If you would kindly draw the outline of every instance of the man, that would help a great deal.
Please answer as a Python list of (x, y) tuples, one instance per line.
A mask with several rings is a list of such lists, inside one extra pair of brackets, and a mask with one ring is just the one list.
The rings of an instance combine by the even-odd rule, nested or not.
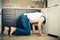
[(15, 27), (14, 28), (11, 24), (10, 26), (12, 27), (8, 28), (10, 27), (6, 27), (7, 25), (4, 27), (4, 32), (3, 32), (4, 34), (5, 36), (10, 29), (10, 33), (9, 31), (10, 36), (15, 35), (25, 35), (26, 36), (31, 34), (31, 31), (29, 19), (27, 18), (28, 17), (23, 14), (21, 14), (17, 20), (17, 26)]
[(35, 12), (33, 13), (25, 13), (26, 16), (27, 14), (28, 19), (29, 19), (31, 24), (32, 24), (33, 33), (37, 33), (35, 31), (35, 23), (38, 22), (37, 24), (38, 26), (39, 34), (42, 36), (47, 34), (43, 34), (42, 29), (42, 25), (45, 20), (46, 22), (46, 15), (43, 13), (39, 12)]

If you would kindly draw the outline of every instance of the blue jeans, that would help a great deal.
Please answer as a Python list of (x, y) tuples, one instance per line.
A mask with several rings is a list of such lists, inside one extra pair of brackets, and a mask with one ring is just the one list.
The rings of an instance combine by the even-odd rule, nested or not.
[(31, 34), (31, 30), (30, 26), (31, 28), (29, 20), (26, 15), (22, 14), (21, 14), (18, 19), (17, 24), (19, 26), (16, 27), (16, 31), (12, 34), (17, 35), (30, 35)]
[(24, 30), (19, 28), (16, 28), (16, 31), (12, 34), (15, 35), (27, 35), (25, 36), (30, 35), (30, 32), (28, 28), (28, 30)]

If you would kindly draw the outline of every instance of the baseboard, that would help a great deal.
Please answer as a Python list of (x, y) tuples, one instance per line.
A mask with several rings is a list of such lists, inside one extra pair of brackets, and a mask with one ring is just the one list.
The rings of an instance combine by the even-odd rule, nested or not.
[(58, 36), (57, 35), (49, 34), (48, 35), (52, 37), (58, 38)]

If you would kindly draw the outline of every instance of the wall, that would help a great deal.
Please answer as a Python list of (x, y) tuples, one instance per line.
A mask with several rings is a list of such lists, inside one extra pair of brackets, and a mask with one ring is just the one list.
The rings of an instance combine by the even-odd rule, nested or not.
[[(28, 7), (29, 5), (35, 7), (37, 7), (35, 3), (30, 0), (3, 0), (3, 7), (15, 7), (13, 6), (22, 7)], [(38, 7), (43, 8), (43, 2), (41, 2)]]

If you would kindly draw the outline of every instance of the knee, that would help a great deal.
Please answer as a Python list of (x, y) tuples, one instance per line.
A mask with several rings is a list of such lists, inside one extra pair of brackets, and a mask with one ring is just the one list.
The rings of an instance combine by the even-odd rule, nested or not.
[(27, 31), (26, 34), (27, 35), (31, 35), (31, 31)]

